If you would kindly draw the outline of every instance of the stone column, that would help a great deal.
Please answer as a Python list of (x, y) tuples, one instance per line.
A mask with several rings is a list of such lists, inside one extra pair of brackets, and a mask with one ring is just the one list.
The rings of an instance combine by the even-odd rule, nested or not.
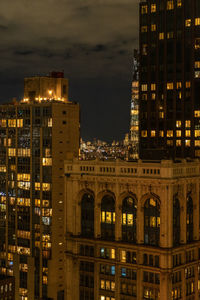
[(166, 248), (172, 247), (173, 243), (173, 186), (171, 185), (166, 185), (163, 189), (161, 195), (160, 217), (160, 223), (161, 221), (160, 228), (160, 246)]
[(94, 232), (95, 238), (100, 238), (101, 234), (101, 225), (100, 220), (101, 222), (100, 218), (101, 210), (101, 204), (96, 202), (95, 201), (94, 214)]
[(160, 275), (160, 299), (164, 300), (168, 300), (171, 299), (172, 282), (171, 279), (171, 273), (165, 272), (161, 272)]
[(195, 185), (195, 189), (194, 193), (192, 193), (193, 202), (194, 212), (194, 218), (193, 222), (194, 226), (194, 232), (193, 237), (195, 241), (199, 240), (199, 186), (197, 182), (195, 182), (194, 185)]
[(137, 224), (136, 222), (137, 230), (137, 243), (139, 244), (143, 244), (144, 242), (144, 210), (141, 203), (142, 199), (141, 185), (138, 185), (137, 189), (138, 191), (137, 214)]
[(181, 227), (180, 228), (181, 244), (185, 244), (186, 242), (186, 212), (187, 208), (186, 206), (187, 190), (187, 185), (185, 182), (183, 185), (183, 198), (181, 203), (180, 220)]

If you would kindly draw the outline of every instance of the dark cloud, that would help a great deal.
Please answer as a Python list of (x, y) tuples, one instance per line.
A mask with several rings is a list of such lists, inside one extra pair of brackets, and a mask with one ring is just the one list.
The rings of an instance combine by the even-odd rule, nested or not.
[[(132, 67), (132, 53), (138, 42), (138, 0), (38, 0), (19, 0), (15, 1), (0, 0), (0, 35), (1, 39), (0, 48), (0, 63), (1, 67), (0, 80), (0, 86), (1, 90), (0, 101), (17, 96), (21, 97), (23, 93), (23, 77), (35, 74), (46, 74), (52, 70), (65, 70), (65, 74), (70, 80), (70, 97), (80, 103), (82, 108), (83, 136), (91, 137), (97, 135), (107, 138), (114, 136), (122, 138), (122, 133), (128, 131), (128, 124), (130, 101), (130, 87)], [(100, 122), (101, 114), (105, 108), (104, 123)], [(93, 121), (99, 118), (99, 121), (94, 131)], [(110, 126), (110, 120), (119, 120), (114, 126)], [(104, 128), (109, 126), (109, 131)]]

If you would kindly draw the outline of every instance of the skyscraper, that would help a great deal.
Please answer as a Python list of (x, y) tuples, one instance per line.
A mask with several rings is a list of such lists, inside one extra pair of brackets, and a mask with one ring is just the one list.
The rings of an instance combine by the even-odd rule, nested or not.
[(53, 72), (49, 76), (25, 78), (24, 99), (18, 103), (12, 103), (0, 105), (0, 183), (1, 187), (0, 194), (0, 273), (11, 275), (15, 275), (15, 294), (17, 300), (56, 299), (63, 299), (64, 281), (63, 265), (64, 251), (64, 230), (63, 226), (64, 212), (64, 198), (63, 175), (64, 159), (79, 155), (79, 105), (68, 100), (68, 82), (61, 73)]
[(132, 90), (131, 107), (130, 132), (129, 137), (129, 141), (131, 145), (131, 152), (130, 157), (134, 159), (137, 159), (139, 154), (139, 55), (137, 50), (134, 50), (133, 65), (133, 73)]
[(140, 92), (140, 157), (148, 159), (172, 158), (177, 157), (200, 157), (200, 103), (199, 99), (200, 89), (200, 0), (153, 0), (151, 1), (140, 1), (140, 64), (139, 68)]

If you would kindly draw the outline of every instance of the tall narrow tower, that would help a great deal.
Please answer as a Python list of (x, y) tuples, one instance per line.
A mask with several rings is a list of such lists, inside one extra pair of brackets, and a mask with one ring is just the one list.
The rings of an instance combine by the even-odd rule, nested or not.
[(70, 157), (78, 156), (79, 148), (79, 105), (68, 101), (68, 81), (59, 73), (54, 73), (46, 77), (25, 78), (24, 99), (16, 104), (9, 103), (0, 106), (0, 226), (0, 272), (15, 276), (15, 288), (16, 300), (57, 299), (63, 299), (64, 281), (63, 265), (64, 251), (64, 230), (63, 226), (64, 212), (64, 183), (63, 174), (64, 160)]
[(140, 64), (139, 68), (140, 78), (139, 96), (140, 102), (140, 158), (151, 159), (183, 157), (200, 157), (200, 103), (199, 99), (200, 89), (200, 4), (199, 0), (152, 0), (150, 1), (140, 1)]
[(139, 55), (137, 50), (135, 48), (134, 52), (133, 63), (133, 74), (132, 89), (131, 108), (130, 132), (129, 136), (129, 140), (131, 145), (132, 151), (131, 158), (136, 159), (138, 158), (139, 152)]

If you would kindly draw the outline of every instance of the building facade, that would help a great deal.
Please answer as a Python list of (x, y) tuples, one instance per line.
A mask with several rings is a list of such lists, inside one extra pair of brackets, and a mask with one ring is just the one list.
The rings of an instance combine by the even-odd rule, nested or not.
[[(60, 98), (46, 98), (42, 95), (33, 99), (34, 87), (36, 91), (40, 78), (35, 78), (31, 83), (29, 98), (25, 97), (20, 103), (0, 105), (0, 216), (0, 273), (15, 276), (15, 290), (16, 300), (57, 299), (63, 299), (64, 281), (63, 259), (64, 255), (64, 230), (63, 226), (64, 212), (63, 208), (64, 186), (63, 170), (64, 166), (64, 159), (78, 155), (79, 151), (79, 105), (68, 101)], [(52, 95), (56, 94), (51, 86)], [(29, 88), (25, 84), (25, 92)], [(52, 79), (47, 78), (47, 82)]]
[(154, 0), (144, 1), (140, 0), (140, 59), (139, 74), (140, 112), (140, 157), (143, 159), (161, 159), (179, 157), (200, 157), (200, 104), (199, 99), (200, 85), (200, 0)]
[(66, 255), (65, 294), (67, 300), (77, 299), (84, 300), (106, 300), (159, 299), (165, 300), (174, 299), (200, 299), (200, 265), (199, 208), (200, 164), (198, 160), (194, 161), (188, 161), (184, 160), (177, 162), (166, 160), (158, 162), (125, 162), (81, 161), (65, 161), (65, 200)]

